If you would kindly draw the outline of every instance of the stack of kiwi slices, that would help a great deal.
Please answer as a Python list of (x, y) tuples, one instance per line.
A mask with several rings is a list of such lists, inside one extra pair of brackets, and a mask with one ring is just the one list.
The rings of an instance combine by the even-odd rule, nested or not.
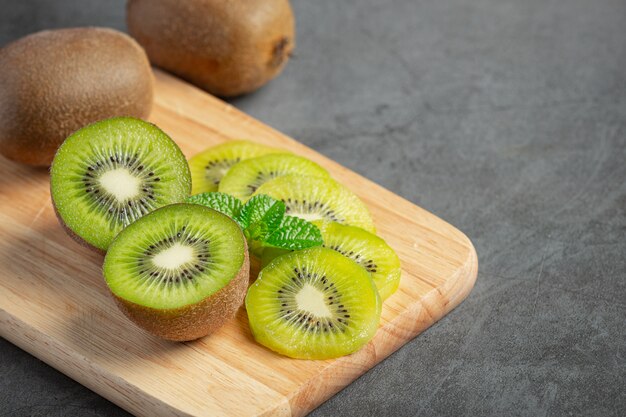
[(222, 178), (232, 166), (244, 160), (269, 154), (278, 153), (283, 153), (283, 151), (245, 140), (233, 140), (207, 149), (189, 160), (189, 166), (191, 171), (192, 183), (192, 193), (195, 194), (206, 192), (217, 191)]
[(298, 217), (313, 223), (319, 230), (323, 239), (323, 246), (294, 251), (273, 247), (265, 247), (260, 254), (263, 268), (248, 292), (245, 302), (252, 334), (259, 343), (277, 352), (294, 358), (309, 359), (327, 359), (349, 354), (358, 350), (372, 338), (378, 326), (382, 302), (397, 290), (400, 280), (400, 262), (398, 257), (382, 238), (376, 236), (373, 220), (365, 204), (351, 191), (336, 181), (319, 165), (305, 158), (245, 141), (236, 141), (208, 149), (190, 160), (194, 192), (213, 191), (229, 194), (244, 202), (255, 196), (267, 196), (284, 203), (286, 215)]
[[(355, 352), (371, 340), (379, 324), (382, 302), (397, 290), (400, 280), (400, 262), (397, 255), (376, 233), (373, 220), (365, 204), (347, 188), (335, 181), (321, 165), (300, 156), (245, 140), (230, 141), (208, 149), (187, 161), (178, 147), (159, 127), (134, 118), (115, 118), (94, 123), (72, 134), (59, 148), (51, 167), (51, 191), (53, 204), (62, 225), (77, 241), (106, 254), (102, 271), (108, 288), (123, 313), (140, 327), (164, 339), (184, 342), (208, 335), (230, 320), (245, 301), (251, 331), (260, 344), (289, 357), (306, 359), (328, 359)], [(263, 266), (256, 280), (249, 289), (249, 249), (253, 242)]]

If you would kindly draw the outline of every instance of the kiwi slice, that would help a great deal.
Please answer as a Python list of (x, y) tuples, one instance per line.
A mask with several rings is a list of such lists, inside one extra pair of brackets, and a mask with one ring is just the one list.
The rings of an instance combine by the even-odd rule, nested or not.
[(189, 195), (191, 184), (189, 168), (185, 158), (178, 146), (162, 131), (154, 125), (138, 119), (123, 117), (96, 122), (75, 132), (64, 141), (54, 158), (51, 169), (51, 194), (54, 207), (61, 222), (73, 238), (101, 251), (106, 250), (114, 237), (125, 227), (146, 214), (162, 206), (181, 201)]
[(323, 220), (336, 222), (360, 227), (373, 233), (375, 229), (372, 218), (366, 207), (358, 197), (345, 187), (330, 178), (306, 177), (289, 175), (276, 178), (263, 184), (253, 195), (265, 194), (276, 199), (282, 200), (286, 206), (286, 214), (302, 218), (308, 221)]
[(107, 284), (122, 311), (139, 326), (158, 336), (169, 340), (180, 341), (192, 340), (206, 335), (217, 329), (227, 320), (233, 317), (243, 301), (249, 280), (249, 261), (245, 239), (238, 225), (229, 217), (209, 208), (193, 204), (174, 204), (159, 209), (133, 223), (119, 234), (112, 243), (104, 260), (103, 273)]
[(217, 191), (219, 183), (227, 171), (235, 164), (243, 160), (268, 154), (275, 153), (287, 153), (284, 151), (269, 147), (245, 140), (235, 140), (211, 147), (189, 159), (189, 165), (191, 170), (192, 184), (192, 194), (207, 192)]
[(332, 222), (316, 221), (316, 226), (320, 229), (324, 242), (323, 246), (338, 252), (354, 261), (370, 273), (382, 300), (386, 299), (397, 290), (400, 282), (401, 267), (399, 258), (393, 249), (381, 238), (358, 227), (344, 225)]
[(234, 165), (231, 168), (222, 179), (219, 185), (219, 191), (230, 194), (244, 201), (248, 199), (261, 185), (270, 180), (285, 175), (292, 175), (322, 177), (329, 177), (328, 172), (323, 168), (317, 164), (305, 158), (290, 154), (271, 154), (245, 160)]
[(341, 356), (357, 351), (374, 336), (379, 322), (382, 302), (368, 273), (355, 263), (331, 249), (317, 247), (293, 252), (277, 258), (261, 271), (258, 278), (250, 288), (246, 297), (246, 305), (251, 331), (258, 342), (275, 351), (290, 357), (305, 359), (327, 359)]

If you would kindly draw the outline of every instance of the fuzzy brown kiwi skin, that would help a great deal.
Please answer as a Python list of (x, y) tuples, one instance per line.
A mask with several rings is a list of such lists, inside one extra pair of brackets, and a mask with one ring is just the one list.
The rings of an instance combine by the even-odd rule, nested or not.
[(150, 114), (153, 98), (153, 77), (148, 59), (142, 48), (130, 37), (120, 32), (110, 29), (92, 27), (43, 31), (22, 38), (0, 49), (0, 152), (7, 158), (26, 164), (38, 166), (49, 166), (56, 150), (66, 137), (83, 126), (99, 120), (116, 116), (131, 116), (144, 119)]
[(194, 340), (205, 336), (217, 330), (229, 320), (235, 317), (237, 311), (243, 303), (248, 288), (250, 267), (247, 245), (244, 245), (246, 249), (243, 265), (237, 274), (227, 285), (211, 296), (195, 304), (175, 309), (156, 309), (139, 305), (123, 299), (111, 293), (121, 311), (132, 321), (140, 327), (154, 335), (167, 340), (179, 342)]
[(213, 94), (224, 97), (233, 97), (256, 90), (280, 73), (295, 47), (295, 25), (293, 13), (288, 0), (259, 0), (237, 1), (211, 0), (129, 0), (127, 4), (127, 25), (130, 33), (145, 49), (153, 64), (177, 75)]

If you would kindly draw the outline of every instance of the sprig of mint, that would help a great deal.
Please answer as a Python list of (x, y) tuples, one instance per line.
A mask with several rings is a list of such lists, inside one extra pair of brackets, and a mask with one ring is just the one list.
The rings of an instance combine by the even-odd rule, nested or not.
[(188, 197), (185, 202), (207, 206), (229, 216), (235, 220), (242, 229), (251, 249), (255, 252), (264, 247), (271, 247), (292, 250), (298, 250), (321, 245), (323, 241), (320, 230), (313, 224), (300, 218), (286, 215), (286, 208), (283, 202), (266, 195), (258, 195), (253, 197), (244, 204), (236, 198), (228, 194), (217, 192), (207, 192)]
[(228, 194), (217, 192), (206, 192), (204, 193), (198, 194), (187, 197), (185, 201), (188, 203), (203, 205), (214, 209), (236, 220), (235, 218), (239, 213), (243, 206), (242, 202), (238, 199)]

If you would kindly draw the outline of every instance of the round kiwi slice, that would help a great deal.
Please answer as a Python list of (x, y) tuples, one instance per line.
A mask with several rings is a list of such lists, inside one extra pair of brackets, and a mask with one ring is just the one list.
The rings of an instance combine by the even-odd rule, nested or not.
[(192, 180), (192, 194), (217, 191), (220, 181), (226, 172), (235, 164), (243, 160), (272, 153), (287, 153), (278, 149), (272, 148), (246, 140), (234, 140), (218, 145), (209, 148), (191, 158), (189, 162)]
[(105, 251), (114, 237), (125, 227), (142, 216), (162, 206), (181, 201), (189, 195), (191, 184), (189, 169), (186, 159), (176, 144), (162, 131), (154, 125), (138, 119), (122, 117), (97, 122), (81, 129), (69, 136), (60, 147), (53, 161), (51, 169), (51, 192), (53, 204), (59, 218), (72, 237), (101, 251)]
[(249, 281), (249, 263), (246, 242), (238, 225), (227, 216), (204, 206), (189, 204), (174, 204), (159, 209), (133, 223), (119, 234), (112, 243), (104, 260), (103, 273), (107, 284), (122, 311), (139, 326), (158, 336), (169, 340), (182, 341), (192, 340), (206, 335), (220, 327), (227, 320), (233, 317), (243, 301)]
[(324, 359), (338, 357), (357, 351), (374, 336), (379, 322), (381, 307), (380, 297), (368, 273), (355, 263), (336, 252), (327, 248), (318, 247), (294, 252), (277, 258), (261, 271), (258, 278), (248, 291), (246, 305), (251, 331), (258, 342), (275, 351), (293, 358), (310, 359)]
[(308, 221), (323, 220), (336, 222), (360, 227), (373, 233), (375, 229), (372, 218), (366, 207), (358, 197), (345, 187), (330, 178), (306, 177), (289, 175), (276, 178), (263, 184), (253, 195), (265, 194), (276, 199), (282, 200), (286, 206), (286, 214), (302, 218)]
[(397, 290), (400, 282), (401, 270), (400, 261), (394, 250), (381, 238), (358, 227), (343, 225), (338, 223), (317, 221), (316, 226), (320, 229), (324, 242), (323, 246), (338, 252), (354, 261), (370, 273), (382, 300), (386, 299)]
[(292, 175), (322, 177), (329, 177), (328, 172), (323, 168), (317, 164), (305, 158), (290, 154), (271, 154), (245, 160), (233, 165), (222, 179), (219, 185), (219, 191), (233, 195), (241, 200), (246, 201), (261, 185), (270, 180), (285, 175)]

